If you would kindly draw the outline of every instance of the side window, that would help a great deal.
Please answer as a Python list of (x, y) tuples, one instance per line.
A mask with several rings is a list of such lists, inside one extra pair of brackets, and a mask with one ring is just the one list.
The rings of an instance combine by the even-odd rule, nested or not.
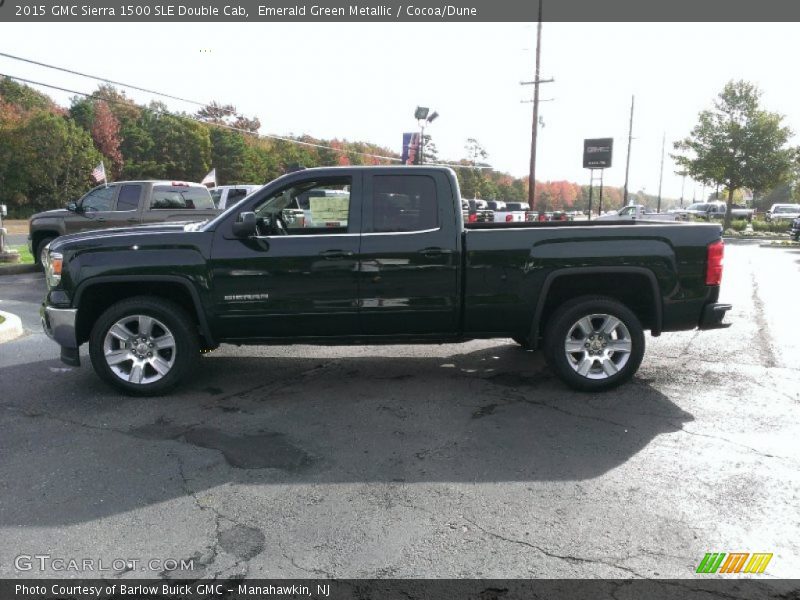
[(116, 189), (114, 186), (98, 188), (90, 192), (82, 199), (81, 204), (82, 208), (87, 212), (102, 211), (110, 211)]
[(223, 190), (219, 189), (215, 189), (217, 190), (211, 190), (210, 195), (211, 193), (212, 200), (214, 204), (217, 208), (220, 208), (220, 203), (223, 192)]
[(142, 186), (140, 185), (123, 185), (118, 196), (116, 211), (134, 211), (138, 209)]
[(247, 189), (238, 188), (233, 189), (229, 189), (227, 198), (226, 203), (226, 207), (229, 207), (248, 195)]
[(346, 233), (349, 224), (351, 177), (337, 177), (322, 180), (301, 182), (270, 196), (260, 205), (255, 208), (261, 235), (287, 234), (292, 235), (338, 233)]
[(435, 182), (431, 177), (422, 175), (381, 175), (373, 177), (372, 216), (372, 231), (377, 232), (408, 232), (434, 229), (438, 227), (438, 205)]
[(198, 187), (175, 185), (157, 185), (154, 187), (150, 207), (154, 209), (211, 209), (215, 208), (212, 198), (207, 188), (203, 187)]

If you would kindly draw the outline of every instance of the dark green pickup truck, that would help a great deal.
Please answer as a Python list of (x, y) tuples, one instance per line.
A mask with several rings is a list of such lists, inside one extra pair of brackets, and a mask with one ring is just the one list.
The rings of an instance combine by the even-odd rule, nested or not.
[(202, 352), (223, 343), (246, 344), (444, 343), (481, 338), (512, 338), (527, 349), (542, 347), (554, 371), (572, 388), (589, 391), (609, 389), (633, 377), (644, 355), (644, 329), (656, 336), (665, 331), (720, 327), (730, 305), (718, 303), (723, 250), (720, 225), (622, 221), (464, 224), (458, 182), (450, 169), (429, 167), (349, 167), (308, 169), (280, 177), (211, 221), (187, 225), (149, 226), (61, 236), (50, 244), (45, 261), (48, 290), (42, 312), (44, 330), (61, 345), (62, 361), (79, 366), (79, 346), (87, 341), (94, 370), (105, 380), (127, 394), (152, 395), (163, 393), (188, 374)]

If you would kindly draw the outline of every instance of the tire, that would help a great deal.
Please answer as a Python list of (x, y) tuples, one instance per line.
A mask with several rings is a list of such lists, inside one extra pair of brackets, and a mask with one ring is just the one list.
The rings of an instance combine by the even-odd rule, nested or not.
[[(631, 379), (640, 366), (645, 350), (644, 332), (637, 316), (625, 305), (611, 298), (600, 296), (583, 296), (570, 301), (561, 306), (552, 316), (545, 335), (545, 354), (548, 362), (562, 381), (575, 390), (593, 392), (615, 388)], [(609, 345), (618, 348), (618, 350), (609, 349)]]
[(34, 259), (36, 264), (42, 268), (44, 268), (44, 263), (42, 259), (42, 254), (45, 248), (49, 243), (55, 239), (55, 237), (44, 237), (37, 245), (35, 251)]
[(90, 334), (89, 351), (93, 368), (100, 378), (121, 392), (134, 396), (152, 396), (164, 394), (180, 382), (194, 367), (200, 355), (200, 346), (195, 325), (183, 309), (172, 301), (152, 296), (139, 296), (117, 302), (102, 313), (95, 323)]

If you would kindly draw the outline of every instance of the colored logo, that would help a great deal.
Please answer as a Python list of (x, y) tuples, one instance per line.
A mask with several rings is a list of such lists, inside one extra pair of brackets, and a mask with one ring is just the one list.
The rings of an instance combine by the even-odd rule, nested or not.
[(757, 574), (764, 573), (767, 566), (773, 557), (773, 553), (706, 553), (704, 557), (697, 568), (696, 573), (712, 574), (719, 573), (729, 574), (740, 573), (748, 573)]

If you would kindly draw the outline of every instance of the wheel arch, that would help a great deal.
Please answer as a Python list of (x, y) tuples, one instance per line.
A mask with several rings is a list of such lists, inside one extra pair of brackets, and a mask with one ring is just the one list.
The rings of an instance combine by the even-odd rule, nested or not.
[(42, 240), (48, 238), (52, 238), (54, 239), (61, 236), (60, 232), (54, 229), (44, 229), (31, 232), (31, 250), (34, 256), (34, 260), (36, 264), (40, 264), (38, 252), (38, 247)]
[[(651, 270), (643, 267), (578, 267), (559, 269), (549, 273), (545, 279), (538, 297), (530, 330), (529, 340), (531, 348), (537, 349), (547, 318), (560, 303), (575, 297), (586, 295), (604, 295), (620, 301), (631, 309), (653, 336), (661, 335), (663, 324), (663, 314), (662, 299), (657, 279)], [(643, 290), (647, 293), (640, 298), (636, 298), (636, 293)], [(624, 286), (623, 282), (633, 285)]]
[(98, 276), (82, 283), (77, 287), (72, 305), (78, 308), (76, 327), (76, 336), (79, 344), (87, 341), (94, 323), (99, 315), (113, 304), (128, 297), (147, 295), (172, 300), (185, 309), (189, 317), (197, 324), (199, 332), (208, 348), (216, 345), (197, 288), (187, 279), (178, 275), (126, 276)]

